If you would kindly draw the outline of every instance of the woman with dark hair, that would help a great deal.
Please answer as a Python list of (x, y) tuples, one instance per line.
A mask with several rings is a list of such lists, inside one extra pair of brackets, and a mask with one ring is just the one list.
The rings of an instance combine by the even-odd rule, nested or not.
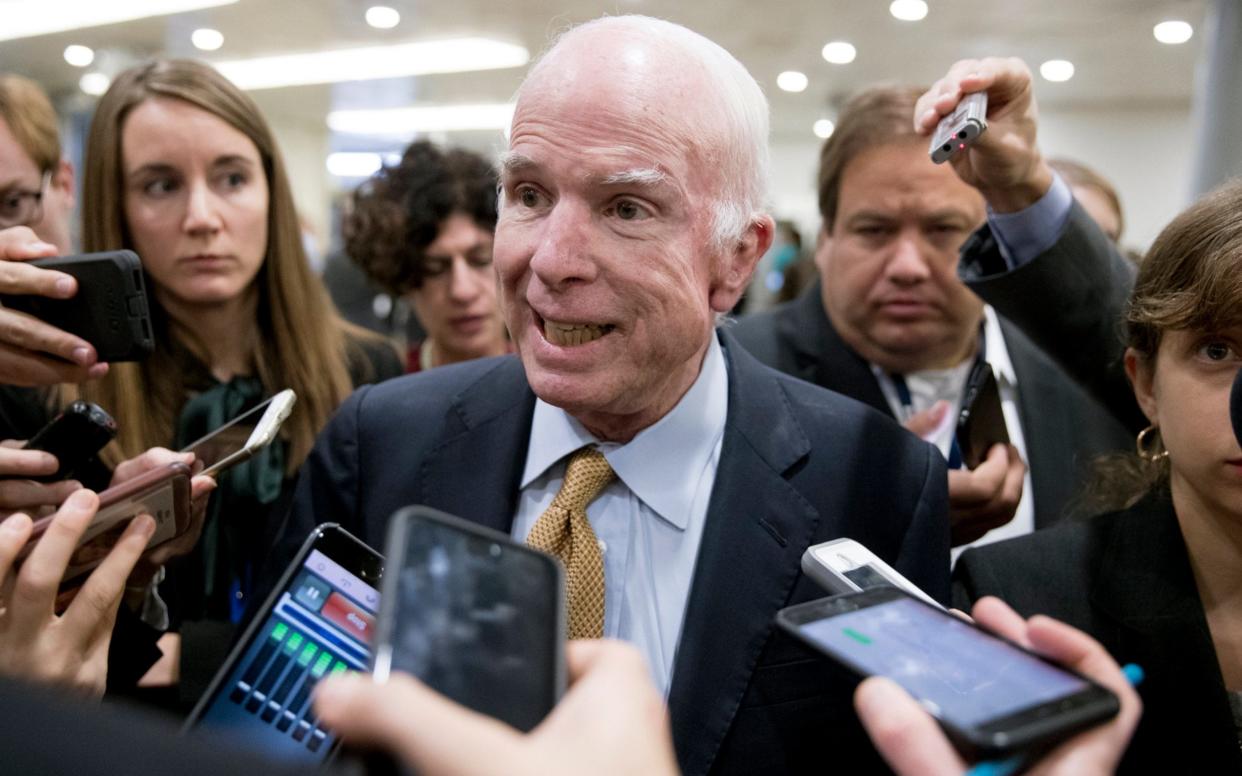
[(1242, 361), (1242, 185), (1239, 181), (1210, 194), (1180, 215), (1161, 233), (1143, 262), (1128, 306), (1125, 366), (1138, 404), (1150, 424), (1138, 434), (1135, 455), (1104, 462), (1094, 495), (1103, 514), (1086, 521), (1069, 521), (1033, 535), (967, 551), (956, 566), (956, 597), (963, 606), (986, 595), (997, 595), (1027, 617), (1038, 612), (1063, 620), (1098, 638), (1120, 663), (1137, 662), (1148, 675), (1141, 687), (1145, 713), (1120, 771), (1136, 773), (1242, 773), (1242, 453), (1229, 421), (1229, 392)]
[(508, 352), (509, 346), (497, 303), (496, 282), (492, 268), (492, 240), (497, 218), (497, 175), (484, 158), (463, 149), (441, 150), (429, 142), (421, 141), (409, 145), (399, 164), (383, 169), (356, 190), (343, 226), (348, 256), (373, 280), (389, 292), (408, 299), (427, 335), (425, 340), (410, 346), (406, 368), (411, 371)]

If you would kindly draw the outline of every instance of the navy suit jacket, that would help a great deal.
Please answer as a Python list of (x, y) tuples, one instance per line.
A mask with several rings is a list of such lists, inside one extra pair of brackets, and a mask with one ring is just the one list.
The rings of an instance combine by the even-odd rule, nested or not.
[[(723, 334), (729, 376), (728, 414), (720, 459), (674, 667), (669, 703), (674, 741), (683, 773), (822, 773), (825, 735), (833, 738), (833, 761), (879, 765), (851, 710), (852, 681), (772, 627), (777, 609), (825, 594), (800, 573), (800, 557), (808, 545), (847, 535), (861, 542), (941, 601), (948, 596), (949, 544), (945, 469), (941, 455), (882, 415), (854, 401), (764, 367)], [(518, 358), (507, 356), (430, 370), (361, 389), (345, 402), (322, 434), (302, 470), (285, 534), (285, 549), (296, 546), (316, 522), (336, 521), (374, 547), (382, 547), (388, 519), (399, 507), (422, 503), (508, 533), (515, 514), (535, 400)]]

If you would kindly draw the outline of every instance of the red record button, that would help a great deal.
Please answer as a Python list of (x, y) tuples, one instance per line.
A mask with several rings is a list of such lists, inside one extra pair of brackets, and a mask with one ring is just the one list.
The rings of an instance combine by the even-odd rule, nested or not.
[(339, 593), (333, 592), (328, 598), (320, 612), (323, 617), (363, 643), (369, 644), (374, 626), (374, 618), (358, 606), (351, 602)]

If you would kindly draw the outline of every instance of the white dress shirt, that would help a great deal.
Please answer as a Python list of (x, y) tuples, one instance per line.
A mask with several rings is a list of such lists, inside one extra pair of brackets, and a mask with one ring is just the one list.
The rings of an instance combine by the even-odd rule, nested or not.
[(713, 335), (697, 380), (669, 413), (625, 444), (601, 443), (567, 412), (537, 399), (512, 537), (522, 542), (561, 487), (568, 455), (586, 444), (598, 447), (618, 476), (586, 510), (603, 552), (606, 597), (604, 636), (623, 639), (635, 645), (646, 657), (654, 683), (667, 695), (696, 561), (720, 455), (727, 410), (728, 381), (726, 363), (717, 338)]

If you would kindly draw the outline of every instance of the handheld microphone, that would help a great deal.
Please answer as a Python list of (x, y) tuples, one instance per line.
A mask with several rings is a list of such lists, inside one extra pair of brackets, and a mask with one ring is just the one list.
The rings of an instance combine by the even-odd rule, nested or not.
[(1242, 446), (1242, 370), (1239, 370), (1238, 374), (1235, 378), (1231, 392), (1230, 405), (1230, 414), (1234, 433), (1239, 442)]

